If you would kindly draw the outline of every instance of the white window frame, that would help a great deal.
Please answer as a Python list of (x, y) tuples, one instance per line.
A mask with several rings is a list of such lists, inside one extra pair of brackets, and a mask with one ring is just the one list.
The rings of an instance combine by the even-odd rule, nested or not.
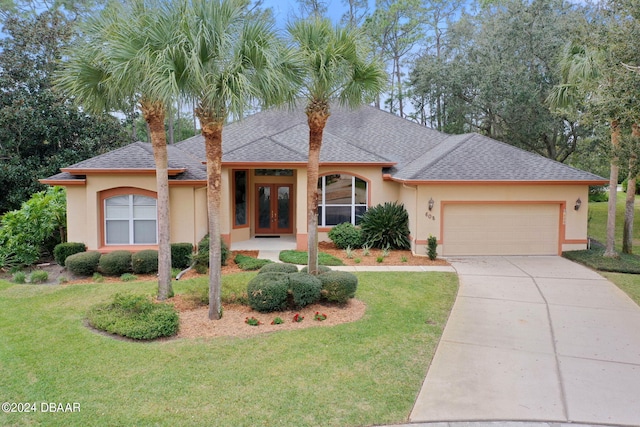
[[(104, 199), (104, 203), (103, 207), (104, 211), (104, 235), (105, 245), (109, 246), (128, 245), (154, 245), (158, 244), (158, 231), (157, 208), (157, 199), (141, 194), (119, 194)], [(128, 220), (128, 231), (129, 243), (109, 243), (108, 238), (107, 225), (108, 221), (123, 221)], [(134, 237), (135, 236), (134, 229), (135, 221), (151, 221), (151, 220), (155, 222), (155, 234), (154, 238), (155, 242), (151, 243), (134, 243)], [(128, 218), (110, 219), (108, 217), (107, 202), (111, 199), (124, 196), (128, 196)], [(155, 201), (154, 217), (144, 218), (146, 217), (138, 218), (134, 218), (134, 196), (144, 197)]]
[[(369, 182), (362, 178), (346, 173), (340, 173), (341, 176), (351, 176), (351, 204), (326, 204), (326, 176), (331, 174), (327, 174), (320, 177), (321, 183), (321, 200), (319, 200), (318, 207), (321, 208), (321, 213), (318, 225), (320, 227), (332, 227), (339, 224), (330, 225), (326, 225), (326, 218), (327, 206), (332, 207), (351, 207), (351, 222), (354, 226), (356, 223), (356, 207), (365, 207), (365, 212), (368, 208), (369, 204), (368, 192)], [(365, 203), (355, 203), (356, 197), (356, 178), (364, 182), (365, 184)]]

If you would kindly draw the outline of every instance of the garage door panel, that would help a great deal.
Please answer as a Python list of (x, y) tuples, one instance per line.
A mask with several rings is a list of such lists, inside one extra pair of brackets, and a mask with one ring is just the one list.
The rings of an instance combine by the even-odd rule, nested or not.
[(444, 207), (443, 232), (444, 255), (557, 255), (559, 236), (559, 204), (451, 204)]

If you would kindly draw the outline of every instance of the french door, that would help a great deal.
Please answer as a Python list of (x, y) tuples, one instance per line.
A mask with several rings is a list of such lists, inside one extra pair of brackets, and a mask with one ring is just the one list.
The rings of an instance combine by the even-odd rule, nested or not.
[(292, 233), (292, 184), (256, 184), (256, 213), (255, 234), (285, 234)]

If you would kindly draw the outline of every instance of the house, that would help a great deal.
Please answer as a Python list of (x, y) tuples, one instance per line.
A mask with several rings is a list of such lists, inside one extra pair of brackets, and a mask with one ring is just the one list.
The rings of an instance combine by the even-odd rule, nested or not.
[[(368, 207), (389, 201), (402, 202), (408, 211), (412, 251), (417, 254), (426, 254), (426, 244), (430, 234), (438, 238), (440, 255), (555, 255), (567, 250), (585, 249), (587, 242), (588, 186), (607, 184), (605, 179), (477, 134), (447, 135), (368, 106), (354, 111), (334, 106), (324, 133), (318, 188), (320, 240), (328, 240), (327, 233), (333, 225), (348, 221), (357, 224), (359, 217)], [(306, 209), (306, 169), (308, 129), (304, 110), (271, 109), (228, 125), (224, 128), (223, 185), (221, 221), (223, 238), (231, 244), (259, 236), (294, 236), (298, 249), (305, 249), (307, 242)], [(67, 187), (68, 241), (84, 242), (90, 250), (140, 249), (156, 247), (155, 173), (152, 149), (149, 144), (138, 142), (64, 168), (61, 173), (40, 182)], [(207, 233), (206, 175), (204, 143), (202, 136), (196, 136), (168, 147), (171, 225), (171, 241), (196, 243)]]

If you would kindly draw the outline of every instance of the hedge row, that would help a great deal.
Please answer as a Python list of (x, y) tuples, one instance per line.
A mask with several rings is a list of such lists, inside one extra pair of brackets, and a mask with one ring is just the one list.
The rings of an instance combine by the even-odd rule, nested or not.
[[(58, 264), (66, 267), (72, 273), (79, 276), (90, 276), (97, 272), (111, 276), (119, 276), (123, 274), (132, 272), (136, 274), (152, 274), (158, 271), (158, 250), (144, 250), (133, 253), (129, 251), (115, 251), (102, 255), (96, 251), (86, 252), (86, 246), (81, 243), (64, 243), (56, 246), (54, 253)], [(184, 269), (190, 265), (193, 249), (193, 245), (189, 243), (176, 243), (171, 245), (172, 268)]]

